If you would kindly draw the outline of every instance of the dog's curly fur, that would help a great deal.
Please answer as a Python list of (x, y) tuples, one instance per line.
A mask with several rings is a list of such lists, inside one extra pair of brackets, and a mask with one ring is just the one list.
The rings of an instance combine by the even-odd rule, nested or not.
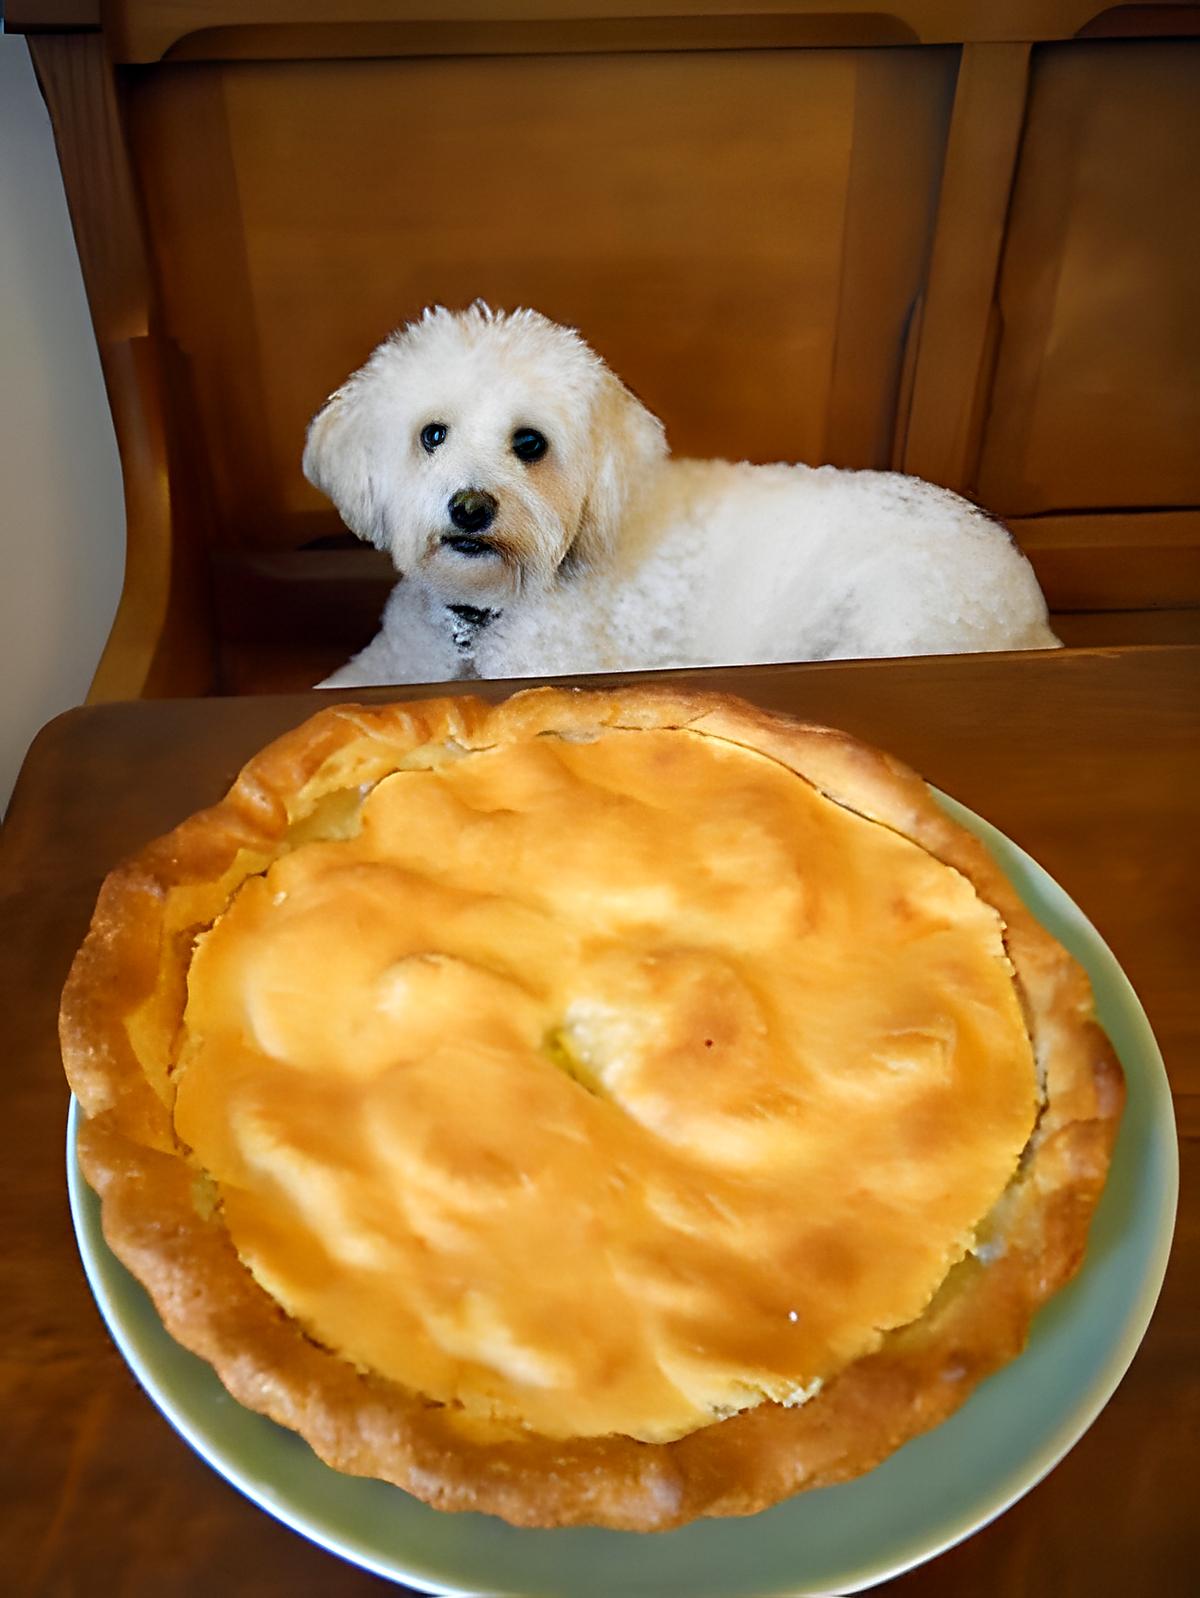
[[(1045, 603), (1029, 564), (1002, 526), (948, 490), (892, 472), (671, 459), (662, 426), (577, 335), (531, 310), (496, 313), (480, 302), (461, 314), (435, 308), (390, 337), (327, 402), (310, 425), (303, 464), (307, 478), (331, 497), (351, 531), (390, 553), (401, 575), (374, 641), (325, 683), (336, 686), (660, 667), (1056, 647)], [(451, 522), (450, 499), (465, 489), (487, 496), (494, 519), (474, 537)], [(515, 435), (530, 428), (546, 440), (543, 456), (526, 462), (513, 450)]]

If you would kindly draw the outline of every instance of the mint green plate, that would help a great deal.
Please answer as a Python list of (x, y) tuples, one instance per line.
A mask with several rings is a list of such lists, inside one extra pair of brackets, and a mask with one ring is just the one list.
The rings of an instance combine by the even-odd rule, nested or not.
[(1038, 1316), (1023, 1356), (986, 1381), (953, 1417), (853, 1483), (804, 1494), (749, 1519), (700, 1522), (676, 1532), (648, 1536), (592, 1529), (518, 1530), (488, 1516), (440, 1514), (388, 1484), (344, 1476), (323, 1465), (300, 1438), (234, 1403), (209, 1367), (170, 1339), (146, 1294), (104, 1245), (98, 1202), (79, 1171), (74, 1148), (80, 1110), (72, 1099), (68, 1125), (68, 1186), (77, 1239), (90, 1285), (113, 1338), (152, 1401), (205, 1461), (259, 1506), (317, 1544), (367, 1569), (432, 1593), (514, 1598), (790, 1598), (859, 1591), (928, 1559), (982, 1527), (1035, 1485), (1079, 1439), (1117, 1387), (1147, 1327), (1164, 1275), (1174, 1223), (1178, 1165), (1171, 1099), (1160, 1053), (1133, 989), (1099, 935), (1061, 888), (1019, 848), (963, 807), (945, 799), (948, 812), (982, 837), (1038, 919), (1086, 966), (1095, 988), (1099, 1016), (1122, 1059), (1129, 1097), (1110, 1175), (1081, 1272)]

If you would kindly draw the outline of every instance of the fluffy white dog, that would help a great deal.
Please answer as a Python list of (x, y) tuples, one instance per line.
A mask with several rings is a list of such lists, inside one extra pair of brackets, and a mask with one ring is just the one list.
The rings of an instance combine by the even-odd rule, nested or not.
[(670, 459), (662, 426), (576, 334), (529, 310), (500, 314), (479, 303), (463, 314), (436, 308), (389, 338), (327, 402), (310, 425), (303, 464), (306, 477), (332, 499), (350, 530), (389, 553), (401, 575), (373, 641), (323, 687), (663, 667), (1056, 647), (1044, 600), (1030, 566), (1003, 527), (950, 491), (892, 472)]

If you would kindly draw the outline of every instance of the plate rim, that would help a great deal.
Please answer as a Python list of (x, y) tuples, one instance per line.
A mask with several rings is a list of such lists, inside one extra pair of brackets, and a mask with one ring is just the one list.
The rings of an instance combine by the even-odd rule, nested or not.
[[(1159, 1045), (1139, 996), (1106, 941), (1064, 887), (1015, 841), (961, 802), (930, 784), (932, 794), (954, 819), (978, 836), (994, 855), (1012, 854), (1040, 891), (1047, 885), (1069, 905), (1079, 932), (1089, 946), (1089, 963), (1104, 968), (1105, 979), (1119, 994), (1122, 1009), (1136, 1028), (1152, 1131), (1162, 1142), (1163, 1178), (1157, 1192), (1153, 1248), (1145, 1256), (1139, 1285), (1100, 1369), (1087, 1389), (1040, 1445), (980, 1507), (961, 1512), (934, 1542), (875, 1558), (846, 1572), (833, 1588), (763, 1588), (756, 1598), (824, 1598), (830, 1592), (857, 1594), (933, 1560), (993, 1522), (1038, 1485), (1086, 1433), (1115, 1393), (1141, 1346), (1159, 1298), (1172, 1247), (1177, 1213), (1179, 1173), (1178, 1135), (1169, 1080)], [(146, 1371), (102, 1272), (106, 1263), (125, 1269), (104, 1240), (100, 1219), (100, 1202), (83, 1175), (76, 1156), (76, 1135), (82, 1111), (73, 1092), (69, 1101), (66, 1133), (67, 1189), (72, 1226), (84, 1272), (104, 1325), (141, 1389), (176, 1433), (222, 1478), (257, 1507), (314, 1545), (386, 1580), (414, 1585), (436, 1598), (527, 1598), (522, 1588), (480, 1588), (447, 1583), (444, 1577), (384, 1561), (347, 1537), (315, 1528), (304, 1514), (266, 1495), (241, 1463), (229, 1463), (182, 1410), (167, 1387)], [(155, 1313), (151, 1336), (171, 1337)], [(612, 1533), (640, 1540), (646, 1533)]]

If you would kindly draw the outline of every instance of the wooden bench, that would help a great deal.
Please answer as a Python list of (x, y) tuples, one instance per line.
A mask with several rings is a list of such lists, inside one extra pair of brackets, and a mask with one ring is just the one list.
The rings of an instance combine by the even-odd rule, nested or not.
[(1200, 7), (1043, 0), (984, 7), (957, 0), (888, 0), (878, 9), (820, 0), (333, 0), (9, 0), (6, 26), (26, 32), (51, 115), (121, 452), (128, 520), (126, 589), (91, 695), (97, 699), (304, 687), (370, 638), (391, 576), (386, 560), (353, 542), (298, 468), (306, 421), (387, 331), (431, 302), (529, 304), (580, 329), (665, 421), (676, 453), (905, 469), (974, 496), (1007, 521), (1032, 559), (1067, 643), (1173, 642), (1200, 638), (1200, 347)]

